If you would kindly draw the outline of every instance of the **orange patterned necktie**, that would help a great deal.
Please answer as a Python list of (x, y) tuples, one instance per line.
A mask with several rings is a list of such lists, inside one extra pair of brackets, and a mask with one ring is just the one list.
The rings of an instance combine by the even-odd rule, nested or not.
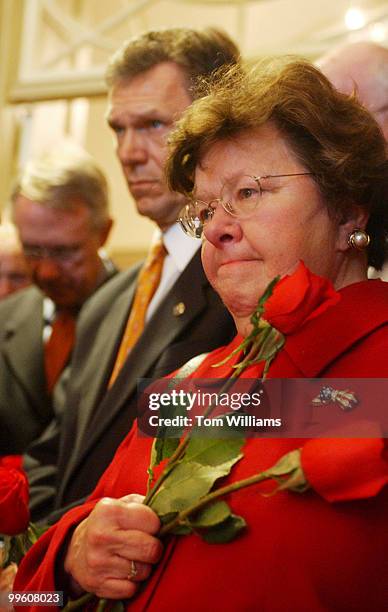
[(49, 394), (51, 394), (58, 379), (69, 359), (75, 340), (75, 329), (76, 325), (74, 315), (68, 312), (64, 311), (58, 313), (52, 326), (52, 331), (50, 336), (44, 347), (44, 355), (46, 379), (46, 387)]
[(126, 359), (128, 354), (139, 338), (144, 328), (147, 309), (160, 281), (166, 250), (162, 242), (157, 242), (150, 251), (143, 267), (139, 275), (137, 287), (133, 304), (112, 373), (109, 383), (109, 388), (114, 383)]

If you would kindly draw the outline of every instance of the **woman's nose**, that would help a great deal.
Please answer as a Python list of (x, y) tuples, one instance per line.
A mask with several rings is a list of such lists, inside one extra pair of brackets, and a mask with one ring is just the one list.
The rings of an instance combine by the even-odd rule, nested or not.
[(221, 203), (219, 202), (211, 206), (214, 211), (211, 217), (204, 226), (204, 235), (206, 239), (219, 249), (224, 245), (241, 240), (242, 236), (242, 230), (237, 218), (234, 217), (225, 211)]

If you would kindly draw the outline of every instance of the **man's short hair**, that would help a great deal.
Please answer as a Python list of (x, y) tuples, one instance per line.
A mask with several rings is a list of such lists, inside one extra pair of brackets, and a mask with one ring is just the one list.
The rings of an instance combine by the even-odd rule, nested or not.
[(240, 55), (237, 47), (227, 34), (214, 28), (208, 28), (201, 31), (185, 28), (172, 28), (167, 30), (149, 31), (135, 38), (127, 40), (112, 57), (106, 72), (106, 80), (109, 87), (119, 82), (125, 82), (163, 62), (173, 62), (182, 68), (187, 78), (187, 87), (190, 94), (195, 98), (195, 85), (200, 78), (209, 76), (216, 70), (222, 66), (234, 64), (239, 60)]
[(11, 199), (13, 207), (18, 196), (21, 195), (35, 202), (53, 209), (70, 210), (77, 204), (82, 204), (90, 210), (91, 224), (96, 229), (101, 228), (109, 218), (109, 202), (107, 181), (104, 174), (90, 155), (83, 151), (65, 146), (61, 151), (49, 152), (27, 163), (20, 175), (12, 192)]

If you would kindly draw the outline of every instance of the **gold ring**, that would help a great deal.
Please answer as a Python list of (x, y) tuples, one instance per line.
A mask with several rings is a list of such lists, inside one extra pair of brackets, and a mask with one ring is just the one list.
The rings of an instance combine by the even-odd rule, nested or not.
[(128, 580), (131, 580), (136, 577), (138, 573), (138, 569), (137, 568), (134, 560), (131, 561), (130, 571), (128, 575)]

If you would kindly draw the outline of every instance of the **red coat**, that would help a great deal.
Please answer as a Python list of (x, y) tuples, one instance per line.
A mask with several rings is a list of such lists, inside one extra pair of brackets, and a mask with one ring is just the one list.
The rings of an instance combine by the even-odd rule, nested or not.
[[(340, 439), (295, 440), (291, 439), (249, 439), (244, 448), (245, 457), (233, 468), (230, 480), (240, 479), (271, 466), (286, 452), (303, 444), (302, 461), (306, 475), (315, 490), (302, 494), (283, 492), (270, 497), (261, 496), (266, 485), (250, 487), (232, 494), (228, 500), (234, 512), (246, 518), (248, 527), (239, 538), (228, 545), (207, 545), (196, 536), (176, 537), (166, 548), (164, 557), (138, 596), (129, 603), (128, 609), (138, 612), (145, 609), (160, 612), (175, 609), (210, 611), (217, 608), (225, 612), (259, 611), (263, 612), (382, 611), (387, 609), (386, 582), (387, 575), (386, 552), (388, 548), (388, 488), (382, 489), (388, 478), (388, 465), (383, 455), (383, 439), (375, 438), (362, 440)], [(287, 338), (286, 345), (271, 366), (270, 375), (274, 377), (388, 377), (388, 286), (377, 280), (344, 288), (340, 302)], [(151, 439), (137, 437), (135, 429), (125, 439), (87, 504), (71, 511), (39, 541), (22, 562), (16, 581), (15, 590), (53, 590), (62, 588), (60, 577), (55, 585), (54, 566), (69, 530), (87, 515), (98, 499), (104, 496), (119, 497), (132, 492), (145, 493)], [(231, 352), (230, 346), (211, 354), (194, 374), (200, 377), (214, 377), (216, 371), (209, 366)], [(261, 375), (256, 365), (244, 374), (248, 377)], [(227, 376), (229, 365), (216, 375)]]

